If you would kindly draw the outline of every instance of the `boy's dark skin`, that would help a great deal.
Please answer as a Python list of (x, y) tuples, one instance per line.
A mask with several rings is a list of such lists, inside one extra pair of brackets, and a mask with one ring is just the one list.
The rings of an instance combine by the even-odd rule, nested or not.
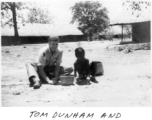
[(87, 79), (85, 78), (89, 77), (89, 60), (85, 58), (80, 58), (82, 59), (77, 59), (75, 63), (74, 64), (74, 74), (76, 78), (77, 74), (78, 73), (80, 79)]
[(74, 75), (76, 78), (78, 72), (79, 77), (78, 75), (78, 80), (86, 80), (88, 76), (90, 79), (90, 80), (97, 83), (96, 78), (95, 80), (95, 75), (91, 75), (90, 77), (90, 69), (89, 60), (85, 58), (85, 52), (83, 48), (81, 47), (79, 47), (75, 49), (75, 55), (77, 59), (74, 64)]
[(78, 72), (78, 79), (80, 80), (85, 79), (90, 76), (89, 70), (90, 72), (89, 68), (90, 70), (89, 65), (89, 60), (85, 58), (85, 52), (83, 48), (79, 47), (75, 49), (75, 55), (77, 59), (74, 64), (74, 75), (76, 78)]

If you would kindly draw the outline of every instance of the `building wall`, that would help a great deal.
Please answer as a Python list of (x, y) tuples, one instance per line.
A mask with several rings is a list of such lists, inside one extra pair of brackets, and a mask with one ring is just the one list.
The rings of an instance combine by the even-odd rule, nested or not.
[(132, 24), (132, 37), (133, 41), (139, 42), (142, 43), (146, 42), (150, 42), (151, 40), (150, 41), (151, 36), (150, 33), (151, 35), (150, 24), (152, 23), (148, 22), (142, 22), (140, 23), (136, 23)]
[(1, 39), (1, 44), (2, 46), (9, 45), (17, 45), (21, 44), (21, 41), (20, 36), (17, 40), (14, 36), (2, 36)]
[(1, 41), (1, 45), (4, 46), (16, 45), (25, 44), (31, 44), (42, 43), (46, 43), (48, 38), (49, 37), (38, 37), (40, 36), (36, 37), (35, 36), (33, 37), (28, 37), (30, 36), (23, 37), (19, 37), (17, 42), (17, 39), (13, 36), (2, 36), (1, 39), (2, 37)]
[[(43, 43), (47, 43), (48, 41), (48, 37), (50, 36), (20, 36), (17, 42), (17, 40), (16, 40), (14, 36), (2, 36), (1, 39), (1, 45), (4, 46), (14, 45), (25, 44), (32, 44)], [(86, 41), (85, 36), (83, 35), (68, 35), (66, 36), (59, 36), (60, 40), (60, 42), (71, 42), (82, 41)]]
[(86, 37), (83, 35), (67, 35), (65, 36), (59, 36), (60, 40), (60, 42), (74, 42), (83, 41), (87, 41)]
[(21, 37), (21, 43), (24, 44), (30, 44), (43, 43), (47, 43), (48, 41), (48, 37), (50, 36), (34, 36), (30, 37), (26, 36), (28, 37)]

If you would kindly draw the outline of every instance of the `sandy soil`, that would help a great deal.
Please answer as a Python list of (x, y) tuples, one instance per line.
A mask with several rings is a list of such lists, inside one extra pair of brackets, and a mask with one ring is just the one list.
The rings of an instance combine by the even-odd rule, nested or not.
[(89, 85), (75, 85), (69, 86), (55, 85), (57, 86), (49, 85), (43, 85), (40, 89), (34, 90), (31, 86), (30, 88), (27, 76), (27, 72), (25, 66), (25, 62), (31, 62), (35, 61), (38, 51), (44, 44), (25, 45), (15, 46), (2, 46), (2, 62), (1, 60), (2, 68), (1, 67), (2, 74), (1, 79), (2, 101), (2, 106), (15, 106), (29, 107), (38, 106), (53, 107), (51, 106), (58, 107), (107, 107), (146, 107), (151, 106), (151, 88), (152, 90), (151, 78), (150, 50), (137, 50), (126, 54), (122, 51), (118, 51), (113, 48), (119, 44), (120, 40), (116, 40), (112, 41), (106, 41), (98, 42), (100, 41), (88, 42), (60, 43), (60, 47), (64, 50), (63, 59), (62, 65), (66, 67), (72, 67), (75, 60), (74, 50), (78, 45), (82, 46), (86, 51), (86, 57), (91, 61), (95, 60), (98, 61), (102, 61), (104, 69), (104, 75), (96, 78), (99, 82), (98, 84), (92, 83)]

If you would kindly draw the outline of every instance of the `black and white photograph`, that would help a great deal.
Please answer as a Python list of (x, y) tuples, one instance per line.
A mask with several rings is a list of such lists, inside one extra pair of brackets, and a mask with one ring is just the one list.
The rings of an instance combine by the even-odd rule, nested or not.
[(151, 2), (144, 0), (50, 0), (48, 1), (28, 1), (18, 2), (14, 1), (8, 2), (1, 2), (1, 106), (4, 107), (151, 107), (152, 97), (151, 68)]

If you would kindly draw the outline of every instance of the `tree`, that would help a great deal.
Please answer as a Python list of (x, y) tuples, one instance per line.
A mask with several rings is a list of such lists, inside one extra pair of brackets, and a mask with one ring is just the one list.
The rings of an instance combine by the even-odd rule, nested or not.
[(71, 8), (73, 15), (71, 23), (77, 22), (79, 27), (78, 27), (83, 33), (84, 34), (88, 36), (89, 36), (90, 41), (92, 41), (92, 35), (95, 34), (102, 32), (105, 28), (107, 28), (109, 23), (109, 19), (107, 14), (108, 12), (106, 8), (102, 6), (99, 2), (95, 2), (87, 1), (85, 2), (81, 2), (77, 3), (72, 7)]
[(132, 34), (132, 26), (130, 25), (124, 25), (123, 28), (125, 31), (127, 36), (130, 38)]
[(30, 10), (28, 14), (28, 18), (27, 22), (30, 23), (37, 23), (46, 24), (50, 24), (52, 21), (51, 16), (48, 10), (47, 9), (43, 9), (38, 7), (34, 7), (31, 9)]
[[(21, 14), (25, 12), (25, 10), (30, 10), (31, 12), (34, 8), (33, 9), (33, 5), (35, 5), (35, 3), (31, 3), (17, 2), (2, 2), (1, 5), (1, 26), (3, 27), (7, 25), (11, 26), (9, 27), (14, 27), (14, 34), (16, 42), (20, 44), (18, 30), (18, 23), (20, 19), (21, 23), (25, 22), (29, 22), (26, 19), (26, 15), (28, 14)], [(37, 19), (38, 23), (48, 23), (50, 22), (49, 13), (47, 10), (43, 10), (40, 8), (37, 10), (35, 7), (37, 14), (39, 14), (39, 17), (37, 17), (38, 15), (33, 16), (33, 20)], [(31, 22), (34, 23), (36, 23), (36, 21)]]
[(132, 14), (135, 15), (136, 15), (136, 17), (139, 17), (142, 13), (143, 15), (143, 11), (147, 11), (145, 13), (149, 11), (150, 11), (150, 9), (151, 3), (147, 1), (137, 1), (125, 0), (122, 4), (124, 8), (125, 6), (127, 10), (131, 9), (132, 10)]
[[(17, 23), (17, 19), (16, 15), (17, 17), (16, 9), (21, 10), (24, 4), (25, 3), (19, 2), (2, 2), (1, 5), (1, 11), (2, 9), (1, 14), (2, 18), (6, 20), (6, 22), (4, 23), (2, 23), (2, 28), (4, 25), (8, 25), (7, 24), (14, 27), (14, 33), (15, 37), (16, 37), (20, 36), (18, 34)], [(9, 14), (11, 11), (12, 15)]]

